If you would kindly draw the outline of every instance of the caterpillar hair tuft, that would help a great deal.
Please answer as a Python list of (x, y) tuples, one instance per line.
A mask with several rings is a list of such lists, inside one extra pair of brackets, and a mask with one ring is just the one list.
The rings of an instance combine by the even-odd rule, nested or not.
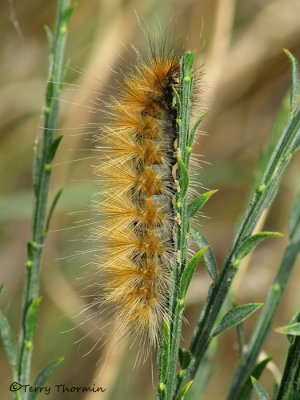
[(124, 76), (122, 84), (117, 93), (111, 100), (107, 113), (110, 119), (102, 128), (96, 138), (101, 154), (100, 164), (94, 167), (101, 190), (101, 199), (93, 205), (100, 222), (100, 227), (94, 230), (93, 235), (101, 242), (101, 250), (97, 256), (96, 262), (101, 278), (95, 300), (101, 308), (121, 322), (117, 337), (123, 337), (134, 333), (135, 338), (143, 344), (148, 343), (150, 348), (155, 347), (159, 340), (159, 331), (163, 321), (171, 319), (169, 308), (169, 295), (172, 284), (172, 271), (176, 264), (176, 238), (179, 221), (176, 210), (176, 198), (179, 188), (177, 180), (178, 112), (174, 99), (174, 92), (180, 90), (179, 85), (181, 69), (180, 57), (171, 52), (167, 54), (163, 51), (159, 54), (153, 50), (149, 56), (143, 58), (139, 53), (136, 65)]

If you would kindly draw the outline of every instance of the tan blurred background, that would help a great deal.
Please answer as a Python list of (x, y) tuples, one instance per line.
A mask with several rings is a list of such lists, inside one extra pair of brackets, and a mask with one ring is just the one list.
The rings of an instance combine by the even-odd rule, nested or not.
[[(143, 32), (144, 26), (152, 33), (159, 25), (161, 32), (168, 31), (184, 49), (195, 48), (205, 72), (201, 96), (203, 108), (210, 111), (202, 129), (209, 135), (200, 137), (195, 152), (202, 155), (202, 168), (196, 179), (205, 187), (220, 190), (207, 206), (200, 222), (219, 263), (223, 260), (233, 235), (234, 228), (250, 190), (259, 153), (266, 143), (281, 101), (290, 84), (290, 67), (281, 49), (287, 48), (300, 58), (300, 0), (88, 0), (80, 0), (71, 21), (67, 51), (69, 66), (64, 81), (59, 128), (65, 136), (58, 153), (52, 188), (66, 187), (53, 222), (44, 258), (42, 277), (42, 301), (39, 327), (34, 349), (33, 378), (52, 358), (64, 356), (65, 360), (49, 380), (50, 385), (63, 383), (68, 386), (101, 385), (108, 390), (100, 395), (50, 393), (49, 399), (108, 400), (145, 400), (154, 398), (150, 363), (134, 368), (134, 354), (125, 343), (114, 351), (108, 350), (113, 328), (104, 329), (101, 318), (92, 318), (92, 322), (82, 323), (90, 314), (76, 316), (89, 300), (80, 294), (93, 278), (94, 270), (90, 267), (92, 244), (86, 241), (90, 218), (86, 212), (91, 196), (98, 188), (89, 166), (96, 162), (91, 137), (96, 125), (102, 121), (102, 102), (114, 91), (115, 71), (134, 61), (131, 42), (144, 51), (148, 46)], [(0, 217), (1, 281), (6, 286), (0, 301), (16, 332), (19, 328), (21, 295), (26, 248), (30, 227), (31, 203), (31, 166), (33, 141), (40, 132), (41, 112), (47, 79), (48, 49), (44, 25), (53, 26), (56, 2), (43, 0), (2, 0), (0, 15), (1, 38), (0, 91)], [(286, 240), (268, 240), (258, 248), (236, 290), (238, 303), (263, 301), (281, 258)], [(237, 355), (235, 330), (230, 330), (220, 337), (218, 350), (212, 365), (212, 375), (203, 399), (225, 399), (233, 374)], [(288, 211), (295, 195), (300, 187), (299, 175), (300, 159), (298, 155), (285, 174), (280, 193), (266, 219), (264, 229), (286, 232)], [(186, 314), (189, 323), (185, 324), (184, 335), (186, 344), (206, 293), (209, 280), (202, 265), (190, 289)], [(286, 325), (299, 307), (299, 261), (276, 316), (274, 326)], [(264, 349), (275, 357), (273, 369), (282, 368), (287, 348), (286, 338), (272, 332)], [(1, 366), (0, 399), (9, 399), (10, 371), (1, 347), (0, 360)], [(273, 376), (269, 370), (263, 374), (263, 383), (270, 389)], [(252, 317), (245, 325), (247, 339), (256, 318)]]

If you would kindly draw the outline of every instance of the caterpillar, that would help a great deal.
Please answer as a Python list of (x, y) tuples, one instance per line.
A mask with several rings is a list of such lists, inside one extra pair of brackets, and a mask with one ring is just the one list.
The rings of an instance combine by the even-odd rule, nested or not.
[(180, 90), (179, 83), (181, 69), (179, 56), (172, 52), (159, 54), (154, 51), (144, 59), (139, 53), (136, 65), (123, 79), (121, 88), (111, 100), (108, 111), (109, 119), (96, 137), (101, 151), (101, 161), (94, 169), (101, 186), (101, 199), (93, 206), (101, 221), (100, 227), (95, 230), (94, 234), (102, 243), (101, 250), (97, 257), (97, 266), (103, 278), (99, 286), (96, 302), (120, 321), (119, 335), (123, 337), (133, 333), (140, 340), (141, 344), (149, 343), (151, 348), (155, 347), (159, 340), (159, 332), (163, 320), (171, 318), (169, 307), (169, 295), (172, 284), (172, 271), (176, 263), (176, 235), (180, 223), (176, 210), (176, 196), (179, 190), (177, 166), (178, 142), (178, 108), (174, 102), (174, 90)]

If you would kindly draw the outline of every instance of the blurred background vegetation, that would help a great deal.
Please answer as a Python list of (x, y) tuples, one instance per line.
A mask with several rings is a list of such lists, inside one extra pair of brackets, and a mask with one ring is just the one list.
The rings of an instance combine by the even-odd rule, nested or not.
[[(96, 124), (103, 122), (102, 103), (114, 91), (115, 71), (134, 61), (131, 43), (143, 50), (148, 45), (142, 29), (168, 31), (183, 48), (196, 48), (204, 73), (201, 92), (201, 110), (195, 110), (195, 115), (208, 108), (209, 114), (202, 129), (209, 135), (200, 137), (195, 151), (204, 162), (196, 180), (207, 188), (220, 190), (210, 202), (200, 223), (220, 264), (231, 241), (236, 221), (242, 210), (255, 176), (255, 169), (260, 151), (267, 142), (276, 115), (290, 82), (290, 66), (282, 51), (285, 46), (300, 60), (300, 0), (164, 0), (80, 0), (71, 21), (67, 52), (68, 63), (62, 100), (59, 128), (64, 137), (57, 156), (52, 191), (64, 185), (65, 190), (53, 221), (43, 261), (41, 314), (34, 355), (34, 375), (54, 357), (64, 356), (65, 360), (48, 382), (53, 385), (63, 383), (69, 386), (101, 385), (108, 390), (100, 395), (51, 393), (50, 399), (78, 399), (134, 400), (154, 398), (150, 362), (138, 368), (133, 368), (134, 356), (125, 342), (115, 351), (108, 351), (113, 327), (105, 329), (100, 317), (84, 323), (89, 314), (76, 316), (89, 300), (80, 294), (93, 278), (94, 270), (89, 264), (91, 244), (87, 242), (89, 217), (86, 213), (91, 195), (97, 191), (97, 183), (89, 167), (97, 162), (91, 139)], [(15, 330), (19, 329), (20, 307), (27, 239), (29, 235), (32, 196), (31, 183), (32, 148), (34, 140), (41, 131), (41, 112), (47, 80), (48, 48), (44, 25), (53, 26), (56, 2), (43, 0), (5, 0), (1, 2), (0, 127), (0, 217), (1, 281), (6, 286), (1, 298), (2, 307), (9, 317)], [(280, 261), (286, 239), (268, 240), (258, 248), (234, 288), (238, 303), (263, 301), (267, 290)], [(237, 357), (236, 334), (233, 328), (222, 335), (212, 367), (212, 377), (204, 394), (204, 399), (224, 399), (232, 378)], [(300, 159), (298, 154), (285, 175), (279, 196), (263, 222), (265, 230), (287, 231), (287, 216), (293, 198), (300, 187), (299, 173)], [(189, 291), (184, 337), (187, 342), (206, 293), (209, 280), (203, 268), (199, 270)], [(273, 326), (286, 325), (299, 307), (300, 295), (298, 262)], [(269, 388), (272, 382), (272, 374), (281, 370), (287, 349), (286, 338), (273, 332), (265, 347), (265, 352), (275, 356), (270, 370), (264, 373), (262, 381)], [(10, 371), (1, 348), (0, 357), (1, 369), (0, 398), (9, 399)], [(246, 338), (256, 320), (253, 316), (246, 324)]]

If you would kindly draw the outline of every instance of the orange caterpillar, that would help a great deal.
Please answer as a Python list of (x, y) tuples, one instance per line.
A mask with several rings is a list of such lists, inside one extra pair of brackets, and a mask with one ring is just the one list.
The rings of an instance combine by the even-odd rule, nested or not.
[(121, 322), (120, 335), (124, 336), (133, 332), (143, 342), (148, 342), (151, 346), (157, 343), (159, 329), (164, 318), (170, 318), (168, 308), (168, 296), (171, 278), (171, 271), (175, 264), (176, 213), (174, 208), (176, 193), (175, 175), (176, 156), (175, 152), (177, 135), (176, 128), (177, 111), (173, 104), (173, 88), (178, 86), (180, 70), (179, 58), (170, 54), (166, 56), (153, 55), (142, 61), (124, 78), (123, 87), (112, 100), (109, 111), (111, 119), (101, 132), (101, 142), (104, 158), (96, 169), (103, 191), (103, 198), (95, 207), (101, 218), (101, 226), (95, 233), (104, 242), (103, 250), (97, 262), (104, 279), (100, 286), (100, 302)]

